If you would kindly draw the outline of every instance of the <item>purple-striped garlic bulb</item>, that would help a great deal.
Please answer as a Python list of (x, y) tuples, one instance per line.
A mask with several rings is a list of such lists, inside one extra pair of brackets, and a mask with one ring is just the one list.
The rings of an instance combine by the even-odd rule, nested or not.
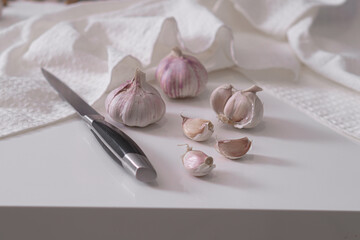
[(160, 120), (165, 113), (166, 108), (165, 103), (156, 89), (146, 82), (145, 74), (137, 68), (134, 78), (121, 85), (117, 88), (110, 92), (106, 99), (105, 104), (106, 110), (109, 116), (114, 120), (129, 126), (144, 127)]
[(166, 95), (170, 98), (179, 98), (194, 97), (200, 94), (205, 88), (206, 84), (208, 80), (208, 75), (206, 70), (199, 60), (192, 56), (183, 54), (179, 48), (175, 47), (169, 55), (160, 61), (156, 71), (156, 77), (159, 82), (162, 89)]
[(182, 161), (185, 168), (190, 174), (197, 177), (204, 176), (210, 173), (216, 166), (213, 162), (213, 158), (198, 150), (194, 150), (186, 144), (187, 148), (187, 149), (186, 153), (182, 156)]
[(238, 90), (234, 89), (232, 85), (228, 84), (224, 84), (215, 89), (212, 93), (210, 99), (210, 103), (213, 109), (218, 115), (218, 117), (222, 122), (233, 125), (236, 128), (242, 129), (243, 128), (253, 128), (262, 121), (263, 115), (263, 104), (259, 98), (256, 93), (263, 90), (261, 88), (255, 85), (247, 89), (243, 90)]

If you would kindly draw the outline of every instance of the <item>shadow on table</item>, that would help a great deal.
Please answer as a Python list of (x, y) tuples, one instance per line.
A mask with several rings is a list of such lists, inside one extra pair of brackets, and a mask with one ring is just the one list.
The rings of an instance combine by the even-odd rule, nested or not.
[[(239, 131), (243, 131), (244, 134), (250, 134), (256, 136), (261, 136), (273, 138), (280, 138), (286, 140), (324, 140), (323, 131), (310, 125), (295, 121), (288, 121), (280, 118), (265, 116), (263, 120), (259, 125), (254, 128), (250, 129), (242, 129)], [(330, 140), (327, 136), (325, 140)]]
[(268, 156), (256, 154), (249, 153), (240, 159), (231, 161), (242, 164), (260, 164), (278, 166), (286, 167), (287, 166), (293, 166), (295, 162), (291, 162), (290, 160), (283, 159), (278, 157)]
[[(150, 187), (156, 189), (177, 192), (184, 192), (185, 188), (184, 187), (180, 181), (176, 181), (176, 179), (180, 179), (182, 176), (181, 172), (178, 171), (178, 169), (174, 169), (174, 166), (167, 161), (161, 161), (164, 157), (162, 152), (158, 152), (153, 150), (152, 152), (151, 150), (151, 155), (152, 163), (157, 172), (157, 178), (155, 182), (149, 183), (145, 183)], [(180, 165), (181, 163), (180, 158), (176, 158), (179, 162)]]
[(167, 138), (172, 138), (183, 137), (183, 133), (181, 128), (181, 124), (182, 120), (179, 114), (168, 112), (167, 112), (162, 119), (158, 122), (150, 125), (144, 128), (136, 127), (131, 127), (131, 131), (134, 131), (155, 136), (161, 136)]
[(217, 170), (203, 177), (199, 177), (198, 179), (204, 181), (214, 184), (243, 189), (250, 189), (259, 188), (260, 186), (259, 184), (252, 180), (247, 177), (242, 177), (240, 173), (224, 170)]

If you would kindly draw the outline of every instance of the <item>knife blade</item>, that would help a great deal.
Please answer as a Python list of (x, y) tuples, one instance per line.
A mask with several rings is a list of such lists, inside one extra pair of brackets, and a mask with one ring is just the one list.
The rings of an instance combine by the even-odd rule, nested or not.
[(95, 136), (98, 141), (108, 154), (128, 172), (139, 180), (145, 182), (149, 182), (156, 179), (157, 174), (154, 168), (144, 153), (134, 141), (122, 131), (105, 120), (105, 118), (89, 105), (77, 94), (63, 82), (51, 73), (43, 68), (41, 68), (42, 73), (49, 83), (59, 94), (59, 95), (71, 105), (88, 125), (91, 131)]

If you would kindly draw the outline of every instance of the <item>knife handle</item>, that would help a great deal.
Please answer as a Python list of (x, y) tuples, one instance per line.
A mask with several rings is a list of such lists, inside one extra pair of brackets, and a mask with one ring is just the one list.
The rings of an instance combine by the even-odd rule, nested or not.
[(125, 168), (129, 173), (133, 175), (139, 180), (145, 182), (153, 181), (156, 177), (156, 172), (144, 153), (136, 143), (132, 139), (119, 129), (104, 120), (100, 119), (94, 119), (91, 123), (92, 131), (96, 138), (109, 155), (117, 162)]
[(92, 129), (91, 130), (91, 131), (94, 135), (97, 140), (103, 148), (108, 154), (112, 159), (120, 165), (122, 166), (122, 164), (120, 160), (119, 160), (117, 156), (115, 156), (112, 152), (104, 143)]

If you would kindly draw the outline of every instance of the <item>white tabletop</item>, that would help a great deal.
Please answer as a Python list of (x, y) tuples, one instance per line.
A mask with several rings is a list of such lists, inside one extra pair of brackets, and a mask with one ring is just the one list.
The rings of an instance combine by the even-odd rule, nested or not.
[[(360, 194), (358, 186), (360, 179), (360, 149), (358, 143), (336, 133), (307, 116), (264, 92), (258, 93), (265, 106), (264, 121), (254, 129), (238, 130), (219, 122), (209, 105), (209, 96), (212, 90), (219, 85), (219, 81), (233, 84), (238, 89), (247, 87), (252, 84), (239, 73), (228, 70), (219, 72), (211, 73), (206, 92), (197, 98), (182, 100), (170, 100), (164, 97), (167, 105), (167, 113), (160, 122), (145, 128), (130, 128), (118, 125), (122, 129), (141, 146), (158, 172), (157, 182), (153, 184), (145, 184), (137, 181), (129, 175), (106, 154), (83, 122), (75, 115), (68, 120), (0, 140), (0, 157), (0, 206), (68, 206), (91, 207), (147, 208), (276, 209), (301, 210), (339, 210), (360, 211)], [(202, 178), (196, 178), (187, 174), (183, 168), (180, 157), (186, 149), (176, 145), (186, 143), (214, 157), (216, 167), (210, 175)], [(183, 137), (180, 113), (189, 114), (211, 120), (215, 125), (214, 137), (203, 143), (197, 143)], [(253, 147), (245, 158), (238, 160), (229, 160), (218, 154), (214, 148), (215, 136), (220, 139), (248, 136), (253, 142)], [(103, 98), (95, 105), (96, 109), (103, 113)]]

